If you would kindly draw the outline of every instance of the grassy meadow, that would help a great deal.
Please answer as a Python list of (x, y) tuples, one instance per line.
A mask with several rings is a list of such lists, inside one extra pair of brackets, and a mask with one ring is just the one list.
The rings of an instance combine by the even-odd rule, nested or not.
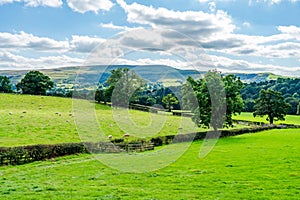
[[(77, 131), (74, 120), (75, 118), (72, 107), (72, 98), (66, 98), (43, 96), (17, 95), (0, 94), (0, 147), (18, 146), (22, 145), (39, 144), (49, 144), (73, 142), (80, 142), (81, 138)], [(126, 131), (145, 130), (132, 135), (129, 139), (144, 138), (150, 138), (156, 136), (186, 133), (191, 132), (195, 130), (200, 131), (205, 131), (205, 128), (195, 128), (193, 122), (188, 118), (183, 118), (162, 113), (158, 115), (135, 110), (129, 110), (126, 121), (121, 120), (125, 118), (114, 119), (117, 117), (122, 117), (124, 113), (114, 113), (110, 107), (100, 104), (95, 104), (95, 112), (102, 131), (106, 136), (111, 135), (115, 138), (120, 138), (124, 135)], [(237, 125), (232, 128), (238, 128), (243, 127), (242, 125)], [(116, 121), (123, 122), (123, 124), (117, 124)], [(182, 129), (182, 126), (186, 126), (188, 129)], [(88, 129), (93, 130), (92, 128), (87, 127)], [(82, 101), (83, 104), (88, 102)], [(133, 128), (138, 127), (137, 130)]]
[[(239, 115), (233, 116), (233, 119), (243, 120), (259, 122), (270, 123), (266, 120), (267, 116), (261, 117), (257, 116), (255, 117), (254, 118), (253, 113), (245, 112), (243, 112)], [(283, 121), (274, 121), (275, 124), (280, 124), (282, 123), (287, 124), (291, 124), (300, 125), (300, 116), (298, 115), (286, 115), (285, 120)]]
[[(299, 157), (300, 147), (300, 129), (276, 129), (252, 134), (247, 134), (219, 139), (212, 151), (204, 158), (199, 158), (199, 152), (204, 141), (195, 141), (180, 158), (172, 160), (172, 163), (164, 168), (144, 173), (122, 172), (108, 166), (97, 159), (99, 155), (82, 154), (62, 157), (15, 166), (0, 166), (0, 199), (126, 199), (142, 199), (146, 200), (155, 199), (278, 199), (299, 199), (300, 193), (300, 161)], [(16, 146), (34, 144), (49, 144), (82, 141), (75, 126), (76, 112), (73, 114), (72, 99), (55, 97), (0, 94), (0, 147)], [(192, 124), (191, 119), (164, 114), (166, 113), (154, 114), (133, 110), (126, 112), (113, 110), (108, 106), (97, 104), (93, 104), (98, 122), (105, 135), (112, 135), (118, 139), (129, 130), (134, 131), (135, 127), (141, 127), (145, 130), (152, 129), (156, 131), (142, 132), (146, 135), (134, 135), (129, 137), (133, 139), (137, 137), (151, 137), (159, 135), (167, 135), (186, 132), (184, 128)], [(156, 153), (169, 147), (175, 150), (181, 148), (188, 143), (180, 143), (160, 147), (148, 152), (124, 154), (129, 157), (135, 154), (147, 158), (149, 153)], [(264, 121), (266, 118), (254, 118), (251, 113), (244, 113), (233, 118), (254, 121)], [(300, 124), (299, 116), (287, 116), (285, 123)], [(156, 165), (150, 161), (143, 163), (128, 163), (133, 167), (139, 165)], [(157, 157), (159, 163), (163, 161), (164, 157)], [(103, 154), (108, 158), (115, 154)], [(88, 103), (78, 100), (80, 104), (84, 105)], [(93, 129), (86, 125), (88, 131)], [(237, 126), (233, 128), (239, 128), (244, 126)], [(158, 125), (152, 127), (153, 123)], [(159, 121), (164, 121), (160, 125)]]
[[(207, 157), (201, 159), (198, 157), (201, 141), (194, 142), (185, 154), (168, 167), (147, 173), (125, 173), (114, 170), (102, 164), (91, 155), (76, 155), (23, 165), (0, 167), (0, 199), (148, 199), (264, 199), (298, 199), (300, 191), (300, 177), (299, 162), (300, 141), (299, 128), (289, 130), (273, 130), (252, 134), (248, 134), (227, 138), (220, 139), (215, 147)], [(175, 147), (184, 144), (174, 144)]]

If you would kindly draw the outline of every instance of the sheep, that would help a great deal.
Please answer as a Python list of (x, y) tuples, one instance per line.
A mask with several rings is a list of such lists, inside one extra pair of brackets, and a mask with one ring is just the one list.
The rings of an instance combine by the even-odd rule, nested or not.
[(130, 135), (131, 134), (127, 133), (122, 136), (124, 137), (129, 137)]
[(12, 115), (14, 113), (10, 112), (9, 111), (9, 115)]
[(109, 134), (108, 139), (112, 139), (112, 137), (114, 136), (110, 135)]

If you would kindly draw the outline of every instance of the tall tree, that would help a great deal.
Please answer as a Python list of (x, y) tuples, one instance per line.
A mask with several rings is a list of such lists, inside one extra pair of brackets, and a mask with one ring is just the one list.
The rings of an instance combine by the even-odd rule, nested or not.
[(135, 73), (135, 71), (130, 71), (130, 69), (128, 68), (117, 68), (119, 69), (112, 70), (110, 75), (105, 83), (109, 86), (108, 87), (105, 92), (105, 94), (106, 98), (112, 101), (113, 105), (119, 106), (121, 107), (125, 107), (132, 101), (134, 101), (134, 99), (138, 93), (138, 89), (139, 90), (141, 86), (145, 84), (145, 80), (141, 78), (138, 74)]
[(253, 114), (254, 117), (259, 116), (263, 116), (267, 115), (267, 120), (273, 125), (274, 121), (281, 120), (285, 120), (285, 116), (290, 108), (291, 108), (290, 104), (289, 104), (284, 101), (284, 97), (282, 96), (280, 92), (275, 91), (271, 89), (266, 90), (262, 89), (259, 94), (259, 98), (256, 100), (254, 108), (255, 110)]
[[(243, 101), (240, 95), (240, 91), (243, 86), (243, 84), (240, 79), (233, 75), (222, 76), (219, 72), (215, 71), (209, 71), (205, 76), (205, 78), (201, 78), (198, 80), (194, 80), (193, 78), (189, 77), (186, 84), (183, 88), (183, 94), (185, 94), (183, 98), (183, 103), (185, 107), (189, 107), (194, 113), (193, 121), (199, 126), (208, 127), (213, 127), (214, 130), (224, 127), (228, 127), (233, 125), (232, 119), (232, 115), (239, 114), (242, 110), (244, 106)], [(191, 93), (191, 89), (194, 91), (194, 97)], [(194, 98), (195, 96), (198, 102), (195, 102)], [(187, 84), (190, 85), (188, 88)], [(188, 89), (188, 91), (184, 90)]]
[(11, 93), (12, 91), (12, 89), (9, 78), (6, 76), (0, 76), (0, 92), (5, 93)]
[(17, 85), (17, 89), (22, 91), (23, 94), (43, 95), (45, 95), (47, 90), (51, 89), (52, 88), (54, 84), (48, 76), (38, 71), (29, 71), (25, 76)]
[(167, 108), (170, 113), (172, 108), (173, 110), (173, 105), (177, 105), (179, 102), (176, 97), (171, 94), (166, 95), (164, 98), (163, 96), (162, 102), (166, 105), (166, 109)]

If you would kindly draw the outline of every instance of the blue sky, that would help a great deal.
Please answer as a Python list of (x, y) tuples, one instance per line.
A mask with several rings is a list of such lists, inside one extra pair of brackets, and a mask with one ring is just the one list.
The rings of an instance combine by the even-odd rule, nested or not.
[[(223, 72), (243, 72), (247, 73), (262, 72), (272, 72), (276, 74), (300, 76), (300, 0), (176, 0), (142, 0), (138, 1), (126, 0), (0, 0), (0, 69), (27, 69), (52, 68), (66, 66), (78, 66), (87, 64), (110, 64), (113, 59), (115, 64), (163, 64), (185, 69), (195, 68), (201, 70), (216, 68)], [(97, 45), (102, 45), (101, 54), (102, 58), (91, 61), (91, 52)], [(132, 54), (125, 54), (128, 49), (139, 51)], [(176, 34), (171, 34), (172, 30), (183, 34), (183, 36)], [(152, 50), (156, 48), (163, 48), (164, 52)], [(153, 49), (149, 52), (141, 51), (144, 48)], [(114, 45), (114, 49), (107, 47)]]

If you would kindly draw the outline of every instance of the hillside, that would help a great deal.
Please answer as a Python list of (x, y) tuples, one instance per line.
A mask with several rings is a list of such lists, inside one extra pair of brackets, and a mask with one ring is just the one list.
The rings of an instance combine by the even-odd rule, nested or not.
[[(136, 71), (141, 77), (152, 82), (156, 82), (159, 81), (164, 83), (167, 85), (177, 85), (181, 84), (185, 81), (188, 76), (192, 76), (193, 78), (197, 78), (206, 73), (202, 71), (190, 70), (183, 70), (174, 68), (169, 66), (161, 65), (142, 65), (138, 66), (128, 65), (113, 65), (108, 67), (106, 66), (97, 66), (75, 67), (69, 67), (50, 69), (41, 69), (40, 71), (46, 74), (52, 78), (57, 84), (74, 84), (76, 79), (77, 75), (80, 74), (80, 81), (86, 83), (91, 83), (91, 80), (100, 80), (100, 82), (104, 82), (109, 75), (111, 70), (121, 67), (127, 67), (131, 69)], [(279, 76), (269, 73), (255, 73), (249, 74), (237, 73), (236, 75), (241, 78), (242, 82), (262, 82), (264, 81), (278, 78)], [(29, 70), (0, 70), (0, 75), (4, 75), (8, 76), (13, 84), (16, 84), (25, 74)]]

